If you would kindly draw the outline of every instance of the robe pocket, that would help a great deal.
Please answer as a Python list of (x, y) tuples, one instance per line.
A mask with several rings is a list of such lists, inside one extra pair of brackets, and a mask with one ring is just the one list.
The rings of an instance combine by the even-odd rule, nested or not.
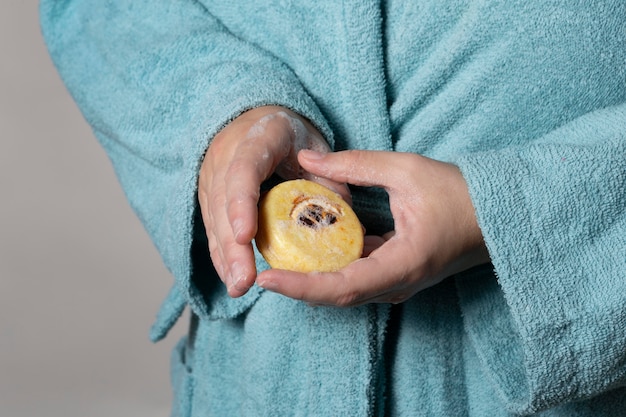
[(173, 397), (171, 415), (173, 417), (191, 417), (192, 413), (193, 383), (193, 373), (186, 357), (187, 353), (187, 337), (183, 337), (178, 343), (172, 352), (170, 366), (171, 383), (173, 391)]

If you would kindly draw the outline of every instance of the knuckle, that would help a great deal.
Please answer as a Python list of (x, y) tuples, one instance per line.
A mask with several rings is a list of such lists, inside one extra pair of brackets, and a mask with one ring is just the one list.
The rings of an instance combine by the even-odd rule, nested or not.
[(411, 296), (406, 294), (400, 294), (392, 296), (388, 300), (388, 302), (392, 304), (400, 304), (408, 300)]
[(307, 301), (308, 303), (309, 298), (307, 295), (306, 291), (305, 291), (301, 290), (303, 291), (298, 291), (293, 293), (290, 297), (296, 300), (301, 301)]
[(396, 282), (395, 286), (401, 288), (406, 286), (412, 281), (412, 277), (408, 271), (403, 271), (403, 273), (399, 275), (396, 279)]
[(358, 305), (360, 300), (362, 299), (360, 292), (352, 290), (347, 292), (340, 295), (336, 298), (335, 303), (338, 307), (352, 307)]
[(346, 169), (347, 174), (350, 175), (358, 171), (361, 166), (368, 166), (365, 163), (365, 153), (357, 150), (348, 150), (345, 154), (347, 158)]
[(249, 210), (251, 206), (255, 206), (259, 200), (260, 196), (260, 191), (247, 191), (239, 189), (240, 190), (232, 190), (228, 198), (224, 201), (224, 205), (228, 214), (231, 215), (239, 213), (242, 209), (244, 210)]
[(241, 176), (246, 171), (250, 170), (250, 162), (241, 157), (237, 156), (232, 159), (228, 165), (226, 172), (226, 178), (237, 178), (237, 176)]

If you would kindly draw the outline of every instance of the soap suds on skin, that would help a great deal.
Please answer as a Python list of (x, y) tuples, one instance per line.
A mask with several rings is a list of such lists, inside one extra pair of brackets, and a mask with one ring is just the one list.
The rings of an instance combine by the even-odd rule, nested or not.
[[(279, 111), (264, 116), (257, 121), (249, 130), (246, 137), (251, 140), (255, 140), (266, 134), (268, 124), (277, 118), (281, 118), (287, 121), (293, 133), (293, 141), (287, 145), (290, 149), (285, 149), (285, 157), (276, 170), (277, 174), (286, 179), (301, 178), (307, 176), (297, 161), (297, 155), (300, 150), (309, 149), (319, 152), (328, 152), (329, 148), (325, 140), (318, 135), (317, 132), (311, 132), (302, 121), (294, 117), (283, 111)], [(267, 161), (271, 156), (266, 150), (260, 157), (263, 161)]]

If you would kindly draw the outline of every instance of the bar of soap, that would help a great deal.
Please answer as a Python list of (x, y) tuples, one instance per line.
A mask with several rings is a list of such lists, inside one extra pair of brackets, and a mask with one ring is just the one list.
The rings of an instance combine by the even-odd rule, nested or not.
[(258, 230), (255, 240), (257, 248), (272, 268), (304, 272), (327, 272), (339, 270), (360, 257), (363, 250), (363, 229), (359, 220), (350, 206), (335, 192), (315, 182), (300, 179), (283, 182), (271, 189), (260, 201), (259, 210)]

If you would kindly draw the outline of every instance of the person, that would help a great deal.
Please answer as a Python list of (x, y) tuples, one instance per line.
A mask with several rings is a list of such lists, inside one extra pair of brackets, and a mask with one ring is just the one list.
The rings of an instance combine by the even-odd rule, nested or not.
[[(173, 416), (512, 416), (620, 416), (626, 407), (626, 5), (616, 0), (534, 2), (477, 0), (455, 1), (231, 2), (118, 0), (103, 2), (41, 0), (42, 31), (59, 72), (111, 160), (131, 204), (176, 280), (151, 331), (152, 340), (161, 340), (188, 305), (192, 313), (189, 332), (172, 355)], [(363, 257), (338, 272), (306, 274), (270, 269), (254, 247), (257, 202), (261, 193), (280, 180), (303, 177), (323, 183), (350, 200), (367, 233)]]

